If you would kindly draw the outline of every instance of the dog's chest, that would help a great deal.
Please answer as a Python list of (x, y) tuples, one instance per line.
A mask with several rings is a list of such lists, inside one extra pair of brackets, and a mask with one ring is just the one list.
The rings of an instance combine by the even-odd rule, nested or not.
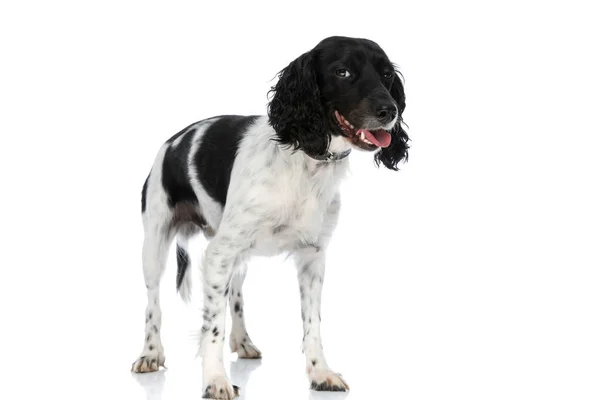
[(324, 227), (328, 208), (338, 191), (339, 172), (332, 166), (322, 166), (315, 169), (305, 169), (295, 173), (283, 174), (275, 179), (272, 185), (268, 185), (271, 198), (265, 210), (268, 214), (265, 225), (261, 227), (256, 243), (256, 251), (265, 254), (271, 254), (291, 250), (299, 246), (318, 243)]

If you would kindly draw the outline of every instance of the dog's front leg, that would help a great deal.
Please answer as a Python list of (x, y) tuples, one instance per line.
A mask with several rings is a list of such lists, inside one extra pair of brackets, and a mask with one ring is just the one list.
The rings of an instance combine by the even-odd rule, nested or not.
[(203, 323), (201, 345), (201, 352), (203, 359), (203, 368), (204, 398), (221, 399), (230, 400), (238, 395), (238, 388), (232, 385), (226, 374), (223, 359), (223, 345), (225, 338), (225, 323), (227, 304), (231, 280), (234, 270), (240, 263), (243, 252), (243, 246), (236, 236), (224, 235), (218, 235), (207, 245), (203, 265), (204, 297)]
[(347, 391), (349, 387), (339, 374), (329, 369), (323, 353), (320, 331), (321, 317), (320, 313), (321, 297), (325, 267), (325, 250), (317, 246), (312, 246), (298, 252), (295, 256), (298, 268), (298, 277), (300, 289), (303, 325), (304, 329), (303, 348), (306, 358), (307, 373), (311, 384), (311, 388), (320, 391)]

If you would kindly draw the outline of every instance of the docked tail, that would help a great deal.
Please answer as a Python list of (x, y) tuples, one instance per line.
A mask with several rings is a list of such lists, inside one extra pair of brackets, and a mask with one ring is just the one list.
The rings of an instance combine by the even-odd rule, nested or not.
[(178, 236), (177, 241), (176, 250), (177, 266), (176, 287), (181, 297), (185, 302), (189, 302), (191, 298), (191, 281), (190, 260), (189, 254), (187, 248), (187, 242)]

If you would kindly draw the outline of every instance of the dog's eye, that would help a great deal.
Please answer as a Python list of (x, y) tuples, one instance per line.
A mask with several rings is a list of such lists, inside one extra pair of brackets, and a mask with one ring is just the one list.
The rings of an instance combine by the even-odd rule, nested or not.
[(393, 76), (392, 72), (391, 72), (387, 71), (389, 72), (384, 72), (383, 77), (386, 79), (391, 79)]
[(335, 70), (336, 75), (343, 78), (347, 78), (351, 76), (350, 72), (347, 70), (342, 68)]

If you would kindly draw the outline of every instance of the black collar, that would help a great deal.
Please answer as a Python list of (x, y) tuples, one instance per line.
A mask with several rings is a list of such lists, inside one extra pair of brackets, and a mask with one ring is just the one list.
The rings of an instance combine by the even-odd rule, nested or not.
[(308, 156), (312, 158), (319, 161), (324, 161), (328, 162), (337, 161), (341, 160), (345, 158), (350, 154), (351, 150), (352, 149), (348, 149), (344, 151), (339, 153), (333, 153), (330, 151), (326, 151), (328, 152), (324, 155), (310, 155)]

